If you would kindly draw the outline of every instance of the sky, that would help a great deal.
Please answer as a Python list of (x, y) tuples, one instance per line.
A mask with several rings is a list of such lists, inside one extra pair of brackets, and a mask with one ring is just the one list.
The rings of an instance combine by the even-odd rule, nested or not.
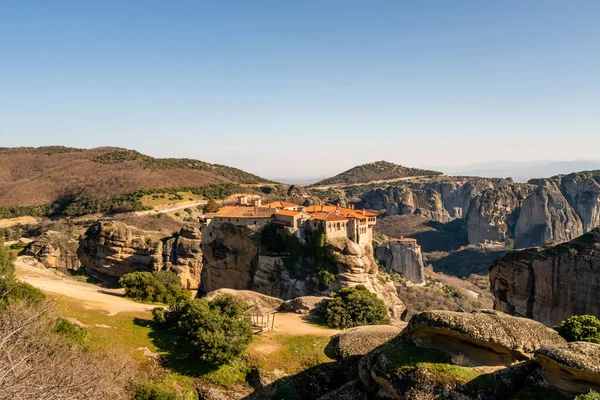
[(185, 157), (234, 166), (269, 178), (329, 176), (365, 162), (384, 160), (410, 166), (458, 166), (492, 161), (573, 160), (600, 160), (600, 0), (507, 0), (281, 1), (85, 0), (0, 0), (0, 143), (2, 147), (56, 145), (80, 147), (115, 146), (131, 148), (156, 157)]

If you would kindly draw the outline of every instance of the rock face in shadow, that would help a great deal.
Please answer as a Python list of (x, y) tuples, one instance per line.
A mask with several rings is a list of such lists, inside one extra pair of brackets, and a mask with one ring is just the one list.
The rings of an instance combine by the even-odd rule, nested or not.
[(514, 317), (504, 313), (488, 310), (482, 310), (469, 313), (446, 311), (428, 311), (417, 314), (412, 318), (402, 334), (403, 338), (411, 341), (421, 347), (432, 348), (457, 356), (462, 355), (467, 356), (474, 364), (492, 366), (507, 366), (517, 361), (521, 361), (533, 358), (534, 352), (543, 346), (559, 344), (564, 344), (565, 340), (555, 331), (538, 322), (529, 319)]
[(403, 327), (387, 325), (373, 325), (369, 326), (361, 326), (347, 329), (337, 335), (332, 339), (334, 342), (334, 352), (338, 360), (343, 360), (349, 357), (362, 356), (399, 335)]
[(550, 385), (556, 389), (573, 394), (586, 393), (590, 390), (600, 391), (600, 345), (586, 342), (574, 342), (566, 344), (550, 346), (539, 349), (535, 354), (535, 358), (542, 368), (542, 374), (548, 383)]
[(375, 257), (379, 260), (384, 262), (386, 272), (391, 273), (393, 272), (401, 274), (414, 283), (422, 283), (424, 280), (424, 263), (420, 247), (414, 249), (397, 242), (391, 241), (380, 245), (375, 248)]
[(34, 256), (48, 268), (53, 268), (64, 271), (69, 270), (77, 270), (81, 264), (77, 256), (77, 252), (79, 244), (76, 240), (63, 233), (55, 231), (47, 231), (39, 239), (29, 245), (26, 251), (26, 255)]
[(492, 263), (489, 274), (492, 292), (495, 298), (494, 308), (513, 315), (535, 319), (547, 325), (555, 325), (573, 315), (589, 314), (600, 317), (600, 245), (600, 229), (596, 228), (574, 240), (548, 248), (519, 250), (509, 253)]
[(198, 288), (202, 268), (201, 233), (197, 228), (190, 226), (183, 227), (177, 235), (166, 235), (160, 232), (144, 231), (117, 221), (99, 221), (88, 229), (84, 236), (80, 239), (77, 254), (82, 266), (103, 275), (118, 278), (128, 273), (139, 271), (173, 270), (182, 280), (182, 286), (194, 290)]

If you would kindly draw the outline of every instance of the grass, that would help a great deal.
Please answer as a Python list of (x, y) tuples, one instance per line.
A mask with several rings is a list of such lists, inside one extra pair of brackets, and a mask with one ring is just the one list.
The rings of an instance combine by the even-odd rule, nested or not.
[(482, 375), (472, 368), (464, 367), (451, 364), (451, 357), (445, 353), (438, 350), (432, 349), (421, 348), (411, 343), (402, 341), (394, 341), (383, 348), (383, 352), (390, 361), (396, 365), (398, 373), (406, 372), (415, 368), (422, 368), (433, 373), (436, 379), (444, 380), (449, 379), (463, 383), (468, 382)]
[(203, 199), (203, 196), (195, 194), (191, 192), (187, 191), (177, 192), (177, 194), (182, 199), (176, 199), (174, 195), (168, 193), (164, 194), (154, 194), (144, 195), (140, 200), (143, 205), (149, 207), (153, 208), (159, 206), (172, 205), (176, 205), (183, 202), (194, 201), (198, 201)]
[[(334, 360), (325, 354), (325, 350), (330, 341), (330, 337), (309, 335), (295, 336), (272, 334), (257, 337), (250, 346), (247, 352), (251, 364), (264, 371), (269, 371), (280, 370), (290, 374), (295, 374), (320, 364), (332, 362)], [(265, 352), (265, 348), (271, 349)]]

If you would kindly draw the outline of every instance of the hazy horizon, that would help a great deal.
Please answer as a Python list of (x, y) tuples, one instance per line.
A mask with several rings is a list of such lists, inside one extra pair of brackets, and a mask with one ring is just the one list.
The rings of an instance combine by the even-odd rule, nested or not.
[(133, 149), (157, 157), (185, 157), (234, 166), (267, 177), (326, 177), (364, 163), (380, 160), (416, 167), (435, 165), (456, 167), (496, 160), (500, 163), (539, 160), (567, 161), (597, 158), (600, 92), (597, 16), (600, 12), (600, 2), (527, 1), (489, 2), (456, 1), (408, 2), (311, 2), (213, 3), (189, 1), (161, 2), (78, 2), (31, 0), (5, 3), (0, 14), (0, 34), (6, 39), (0, 45), (3, 60), (0, 66), (0, 135), (3, 146), (61, 145), (90, 148), (109, 144)]

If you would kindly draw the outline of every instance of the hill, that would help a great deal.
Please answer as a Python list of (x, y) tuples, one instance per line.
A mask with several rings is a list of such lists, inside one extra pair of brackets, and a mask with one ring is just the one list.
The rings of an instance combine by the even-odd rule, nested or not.
[(373, 181), (398, 179), (399, 178), (414, 176), (423, 176), (440, 175), (440, 172), (407, 167), (384, 161), (378, 161), (357, 166), (330, 178), (328, 178), (314, 184), (314, 186), (319, 186), (339, 184), (350, 184), (365, 183)]
[(53, 146), (34, 148), (0, 148), (0, 207), (6, 208), (48, 205), (60, 202), (67, 203), (83, 198), (107, 201), (118, 196), (124, 196), (140, 190), (158, 190), (176, 187), (200, 187), (208, 185), (225, 185), (266, 183), (270, 181), (238, 169), (191, 159), (161, 158), (154, 158), (132, 150), (110, 147), (86, 149)]

